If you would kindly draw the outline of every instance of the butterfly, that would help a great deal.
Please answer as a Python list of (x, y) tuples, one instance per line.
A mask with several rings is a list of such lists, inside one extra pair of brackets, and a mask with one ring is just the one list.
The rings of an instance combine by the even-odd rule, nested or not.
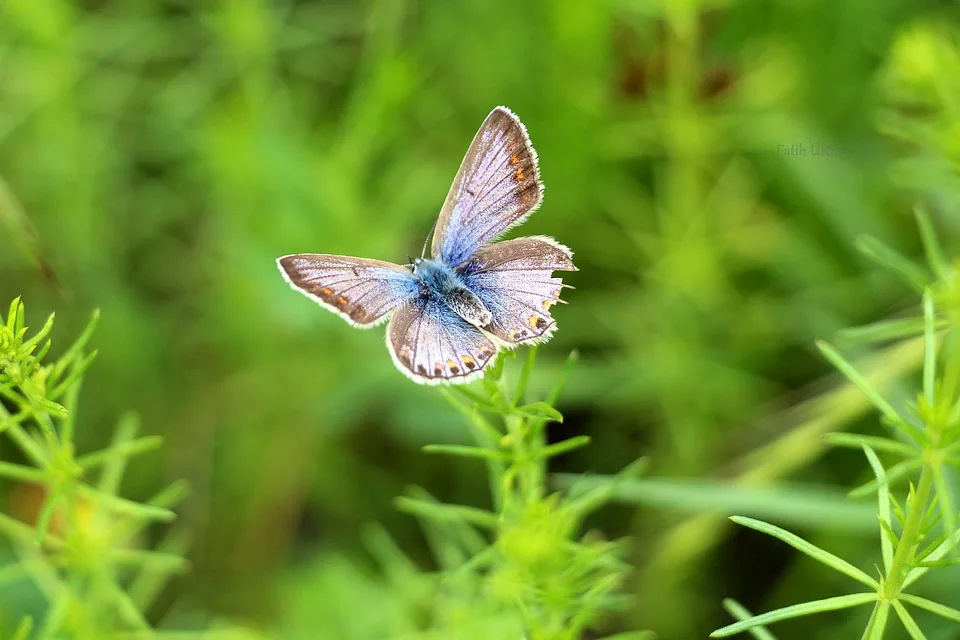
[[(464, 383), (477, 378), (495, 361), (499, 349), (548, 340), (557, 327), (549, 308), (558, 302), (563, 282), (553, 271), (575, 271), (571, 250), (548, 237), (536, 236), (493, 242), (496, 238), (522, 222), (536, 210), (544, 197), (537, 156), (524, 126), (513, 112), (503, 106), (495, 108), (486, 118), (469, 147), (440, 212), (430, 243), (429, 235), (421, 257), (406, 266), (378, 260), (321, 254), (295, 254), (278, 258), (277, 265), (291, 287), (358, 327), (373, 327), (389, 319), (386, 335), (386, 346), (398, 370), (421, 384)], [(430, 258), (425, 257), (428, 243), (431, 247)]]

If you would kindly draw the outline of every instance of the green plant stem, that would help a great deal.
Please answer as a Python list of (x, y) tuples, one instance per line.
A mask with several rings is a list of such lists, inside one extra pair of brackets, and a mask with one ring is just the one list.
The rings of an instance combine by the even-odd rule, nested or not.
[(908, 572), (907, 564), (912, 550), (917, 544), (924, 516), (934, 481), (934, 471), (929, 463), (923, 467), (914, 497), (889, 571), (883, 587), (882, 598), (889, 600), (894, 600), (898, 597), (904, 581)]

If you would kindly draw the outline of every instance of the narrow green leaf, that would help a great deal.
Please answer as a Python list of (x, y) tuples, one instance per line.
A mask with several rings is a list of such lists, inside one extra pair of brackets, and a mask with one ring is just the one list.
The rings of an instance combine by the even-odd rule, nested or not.
[[(888, 487), (923, 466), (923, 461), (919, 459), (911, 459), (900, 462), (886, 470), (885, 477)], [(850, 491), (848, 494), (851, 498), (858, 498), (868, 496), (877, 490), (878, 486), (878, 481), (874, 479)]]
[(895, 548), (899, 543), (899, 538), (893, 530), (891, 525), (887, 521), (880, 520), (882, 531), (886, 536), (893, 548)]
[(28, 640), (33, 627), (33, 620), (29, 615), (20, 620), (12, 640)]
[(899, 276), (909, 285), (919, 293), (930, 283), (931, 278), (923, 269), (880, 241), (870, 236), (862, 236), (855, 241), (856, 248), (867, 257), (879, 265), (892, 271)]
[[(923, 317), (912, 317), (892, 320), (887, 320), (859, 327), (845, 328), (836, 333), (837, 340), (849, 344), (868, 344), (910, 338), (923, 334), (925, 327)], [(947, 328), (948, 324), (946, 320), (936, 322), (937, 329)]]
[(130, 457), (159, 448), (163, 443), (163, 438), (159, 436), (149, 436), (134, 440), (124, 441), (108, 448), (79, 457), (76, 462), (81, 468), (91, 469), (104, 464), (117, 457)]
[(62, 495), (59, 491), (52, 491), (47, 496), (39, 515), (37, 519), (35, 535), (35, 543), (42, 544), (46, 537), (54, 515), (61, 499)]
[(189, 483), (184, 480), (177, 480), (148, 500), (146, 504), (151, 506), (169, 509), (177, 505), (189, 495)]
[[(727, 598), (723, 600), (723, 607), (738, 621), (743, 621), (753, 617), (752, 613), (735, 600)], [(749, 628), (748, 631), (756, 640), (776, 640), (775, 636), (763, 626)]]
[[(447, 398), (454, 403), (459, 402), (450, 395), (454, 393), (461, 395), (470, 403), (488, 411), (496, 411), (497, 409), (488, 399), (481, 394), (469, 388), (462, 385), (451, 386), (449, 389), (440, 389), (443, 394), (451, 397)], [(469, 404), (467, 409), (469, 410)]]
[(893, 513), (902, 527), (906, 521), (906, 516), (904, 512), (902, 507), (896, 499), (896, 498), (891, 492), (890, 496), (890, 500)]
[(938, 279), (946, 283), (950, 281), (949, 265), (944, 256), (931, 221), (929, 215), (918, 205), (915, 210), (915, 214), (918, 224), (928, 263), (931, 269)]
[(591, 441), (589, 436), (576, 436), (555, 444), (543, 447), (536, 452), (537, 458), (545, 459), (558, 456), (568, 452), (588, 445)]
[(22, 349), (29, 353), (30, 349), (38, 344), (48, 335), (52, 328), (54, 321), (55, 314), (51, 313), (43, 327), (32, 337), (28, 340), (22, 343), (21, 348)]
[(14, 325), (17, 313), (18, 308), (20, 303), (20, 297), (18, 296), (12, 300), (5, 323), (8, 330), (12, 333), (14, 330)]
[(599, 640), (657, 640), (658, 636), (655, 632), (649, 631), (631, 631), (616, 634), (611, 636), (605, 636)]
[(956, 524), (956, 511), (950, 485), (943, 472), (942, 466), (938, 465), (933, 468), (935, 486), (940, 509), (940, 515), (942, 519), (944, 533), (947, 538), (952, 537), (954, 533), (957, 529)]
[(98, 309), (91, 314), (91, 318), (81, 334), (60, 358), (56, 362), (52, 368), (51, 377), (56, 380), (71, 366), (74, 360), (82, 351), (91, 337), (98, 323), (100, 313)]
[(11, 478), (25, 482), (40, 483), (44, 481), (47, 477), (43, 472), (31, 467), (5, 462), (0, 462), (0, 477)]
[[(641, 478), (618, 481), (610, 497), (612, 501), (697, 513), (710, 512), (724, 516), (743, 515), (785, 524), (805, 526), (815, 523), (819, 526), (872, 534), (876, 529), (876, 508), (870, 505), (851, 501), (844, 493), (831, 489), (809, 486), (752, 486), (742, 483), (710, 481), (699, 479), (683, 479)], [(555, 486), (571, 489), (572, 494), (582, 493), (587, 490), (608, 486), (614, 480), (612, 476), (602, 475), (585, 477), (578, 474), (555, 474), (552, 479)]]
[(900, 417), (896, 411), (873, 387), (865, 377), (861, 374), (829, 344), (819, 340), (816, 345), (824, 355), (847, 379), (861, 390), (875, 406), (890, 420), (899, 421)]
[[(105, 494), (113, 495), (117, 494), (127, 463), (127, 458), (123, 456), (112, 455), (106, 457), (104, 467), (101, 473), (98, 485), (99, 490)], [(124, 414), (120, 419), (108, 450), (114, 450), (128, 445), (139, 429), (139, 417), (133, 412)]]
[[(140, 611), (147, 611), (154, 604), (171, 577), (171, 573), (164, 568), (157, 569), (150, 564), (142, 565), (136, 576), (130, 584), (127, 590), (129, 597)], [(180, 557), (184, 556), (188, 552), (190, 545), (190, 537), (184, 529), (171, 529), (158, 546), (158, 551)]]
[(838, 610), (858, 606), (877, 601), (877, 593), (858, 593), (830, 598), (790, 606), (763, 614), (726, 626), (711, 633), (710, 637), (717, 638), (730, 636), (755, 627), (793, 618), (824, 612)]
[(470, 506), (435, 503), (423, 500), (402, 496), (394, 499), (394, 503), (399, 509), (408, 513), (439, 521), (466, 522), (488, 530), (496, 530), (500, 524), (497, 515), (491, 512)]
[(936, 335), (933, 298), (928, 288), (923, 293), (924, 325), (923, 393), (929, 407), (935, 407), (935, 397), (936, 351)]
[(885, 600), (881, 600), (876, 603), (875, 608), (867, 627), (863, 635), (864, 640), (882, 640), (884, 634), (886, 630), (887, 621), (889, 616), (890, 602)]
[(112, 549), (106, 554), (112, 562), (121, 566), (147, 566), (154, 570), (158, 570), (167, 573), (182, 573), (189, 570), (190, 564), (186, 559), (174, 554), (137, 549)]
[(880, 419), (885, 425), (900, 432), (915, 443), (921, 448), (930, 446), (931, 442), (927, 433), (919, 427), (903, 419), (891, 420), (884, 416)]
[(568, 356), (560, 373), (557, 377), (546, 398), (546, 402), (551, 406), (556, 405), (565, 386), (579, 358), (579, 352), (573, 349)]
[(954, 558), (952, 559), (933, 561), (925, 561), (915, 562), (913, 566), (931, 568), (939, 568), (960, 565), (960, 558)]
[(561, 413), (545, 402), (536, 402), (516, 408), (517, 413), (526, 417), (537, 419), (546, 419), (561, 423), (563, 422), (563, 417)]
[(69, 374), (48, 393), (51, 398), (58, 398), (78, 382), (94, 361), (98, 355), (98, 350), (93, 350), (75, 362), (69, 370)]
[(489, 449), (470, 446), (455, 445), (430, 444), (432, 445), (426, 445), (421, 449), (426, 453), (442, 454), (463, 457), (478, 458), (508, 462), (510, 458), (504, 453), (500, 451)]
[(925, 636), (911, 615), (899, 600), (894, 600), (892, 603), (898, 617), (910, 636), (912, 640), (927, 640)]
[(518, 380), (512, 401), (512, 406), (516, 407), (522, 402), (525, 395), (537, 353), (537, 347), (534, 345), (527, 350), (527, 355)]
[(743, 526), (768, 534), (781, 540), (789, 545), (837, 571), (876, 589), (880, 586), (877, 581), (864, 572), (842, 559), (818, 547), (787, 531), (775, 526), (755, 519), (738, 516), (732, 516), (731, 520)]
[(956, 622), (960, 622), (960, 611), (933, 601), (920, 597), (909, 594), (901, 593), (899, 598), (903, 601), (941, 616)]
[(583, 515), (590, 513), (608, 501), (614, 494), (621, 482), (640, 475), (647, 468), (648, 462), (645, 458), (641, 458), (628, 465), (613, 477), (611, 481), (590, 490), (583, 491), (578, 494), (576, 485), (570, 488), (573, 497), (568, 504), (571, 511)]
[(825, 434), (824, 438), (827, 442), (836, 446), (859, 449), (865, 445), (875, 450), (913, 457), (918, 455), (918, 450), (908, 444), (887, 438), (839, 432)]
[(863, 450), (876, 476), (878, 484), (878, 515), (881, 525), (886, 531), (881, 531), (881, 546), (884, 568), (888, 573), (893, 560), (893, 548), (891, 540), (887, 534), (887, 530), (892, 534), (889, 486), (884, 468), (873, 450), (868, 446), (864, 445)]
[(168, 522), (173, 520), (177, 517), (171, 510), (140, 503), (96, 490), (85, 485), (78, 485), (76, 490), (78, 494), (99, 503), (105, 508), (117, 514), (124, 515), (139, 519)]
[(112, 577), (104, 570), (97, 573), (98, 581), (109, 594), (115, 605), (121, 619), (123, 620), (131, 627), (138, 630), (149, 630), (150, 626), (148, 622), (127, 593), (115, 583)]

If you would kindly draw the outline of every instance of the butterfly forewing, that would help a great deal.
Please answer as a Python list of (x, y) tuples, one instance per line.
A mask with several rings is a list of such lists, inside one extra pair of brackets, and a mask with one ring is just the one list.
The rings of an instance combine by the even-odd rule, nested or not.
[(496, 345), (478, 329), (461, 318), (439, 299), (431, 296), (421, 296), (396, 311), (390, 321), (387, 332), (387, 346), (396, 365), (414, 381), (427, 384), (467, 382), (479, 376), (484, 368), (494, 360), (497, 349)]
[(388, 262), (359, 258), (321, 254), (298, 254), (281, 257), (277, 262), (284, 276), (291, 286), (320, 304), (336, 313), (355, 326), (364, 327), (373, 326), (386, 318), (391, 311), (413, 298), (419, 291), (419, 283), (407, 268)]
[(483, 245), (513, 226), (521, 222), (540, 205), (543, 190), (540, 182), (537, 156), (523, 125), (509, 109), (497, 107), (489, 115), (476, 135), (463, 160), (439, 216), (432, 244), (432, 256), (451, 266), (461, 265)]
[(551, 276), (554, 271), (575, 271), (571, 251), (550, 238), (542, 237), (527, 237), (497, 243), (483, 247), (460, 269), (465, 283), (481, 300), (492, 315), (492, 323), (483, 329), (502, 341), (510, 344), (547, 339), (554, 330), (556, 325), (549, 308), (558, 302), (563, 283), (561, 278)]

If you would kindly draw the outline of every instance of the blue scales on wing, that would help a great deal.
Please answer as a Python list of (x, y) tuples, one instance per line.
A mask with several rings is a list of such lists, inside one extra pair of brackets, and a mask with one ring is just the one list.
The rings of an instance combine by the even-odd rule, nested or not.
[(447, 382), (466, 382), (481, 375), (482, 370), (495, 359), (497, 346), (476, 327), (459, 316), (436, 295), (429, 293), (416, 298), (398, 310), (391, 319), (387, 331), (387, 346), (397, 367), (417, 382), (431, 384)]
[(571, 250), (548, 237), (534, 236), (495, 243), (482, 248), (459, 270), (465, 285), (479, 297), (492, 316), (492, 322), (483, 329), (508, 344), (545, 340), (555, 331), (556, 323), (549, 311), (550, 307), (558, 302), (563, 283), (561, 278), (552, 276), (553, 271), (575, 271)]
[(519, 224), (537, 208), (542, 200), (543, 188), (540, 181), (537, 156), (523, 125), (509, 109), (497, 107), (487, 117), (466, 153), (439, 215), (432, 243), (432, 258), (454, 267), (461, 265), (485, 244), (515, 225)]

